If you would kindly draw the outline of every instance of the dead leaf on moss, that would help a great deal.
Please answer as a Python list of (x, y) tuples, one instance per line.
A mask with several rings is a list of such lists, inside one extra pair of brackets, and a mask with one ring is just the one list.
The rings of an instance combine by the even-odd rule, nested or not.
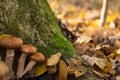
[(47, 66), (53, 66), (57, 64), (58, 63), (61, 56), (61, 53), (58, 53), (51, 55), (50, 58), (47, 59)]

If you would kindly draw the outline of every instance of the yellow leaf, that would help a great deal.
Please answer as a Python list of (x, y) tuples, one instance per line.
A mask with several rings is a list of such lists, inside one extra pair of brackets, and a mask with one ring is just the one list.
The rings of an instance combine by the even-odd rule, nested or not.
[(105, 72), (109, 72), (112, 68), (112, 63), (108, 61), (105, 62), (106, 65), (103, 70)]
[(1, 34), (0, 36), (0, 40), (1, 39), (6, 37), (11, 35), (4, 34)]
[(109, 11), (109, 13), (107, 17), (107, 23), (109, 23), (115, 20), (116, 18), (116, 14), (111, 11)]
[(57, 64), (58, 63), (61, 56), (61, 53), (58, 52), (58, 53), (51, 55), (50, 58), (47, 59), (47, 66), (53, 66)]
[(46, 72), (47, 70), (47, 68), (45, 64), (42, 65), (37, 67), (35, 71), (35, 77), (39, 76)]
[(62, 60), (60, 60), (59, 65), (59, 80), (67, 80), (68, 72), (67, 66), (65, 62)]
[(107, 56), (109, 60), (110, 59), (113, 59), (115, 57), (116, 53), (114, 52), (112, 53)]

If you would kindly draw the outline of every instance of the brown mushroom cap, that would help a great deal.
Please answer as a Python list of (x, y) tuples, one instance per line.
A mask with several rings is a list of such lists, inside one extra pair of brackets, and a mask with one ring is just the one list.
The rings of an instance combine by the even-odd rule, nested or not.
[(0, 46), (10, 49), (18, 48), (22, 46), (23, 45), (23, 41), (21, 39), (11, 36), (7, 36), (9, 37), (6, 37), (0, 40)]
[(30, 57), (31, 59), (36, 61), (41, 62), (45, 60), (45, 57), (42, 53), (38, 52), (36, 53)]
[(36, 53), (37, 50), (36, 47), (30, 44), (25, 44), (27, 45), (23, 45), (21, 48), (21, 51), (24, 53), (28, 54), (32, 54)]

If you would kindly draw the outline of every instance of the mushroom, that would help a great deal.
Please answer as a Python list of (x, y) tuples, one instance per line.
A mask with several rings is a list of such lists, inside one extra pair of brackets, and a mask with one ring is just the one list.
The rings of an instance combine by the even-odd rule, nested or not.
[(22, 74), (24, 70), (25, 61), (27, 56), (28, 55), (36, 53), (37, 50), (36, 47), (30, 44), (25, 44), (27, 45), (23, 45), (21, 48), (22, 53), (19, 59), (18, 64), (17, 72), (17, 76), (20, 77), (21, 73)]
[(38, 52), (34, 54), (30, 57), (31, 59), (31, 60), (26, 67), (23, 73), (20, 77), (21, 77), (33, 68), (36, 63), (37, 62), (41, 62), (45, 60), (45, 57), (42, 53)]
[(2, 61), (0, 61), (0, 80), (9, 80), (7, 79), (9, 74), (9, 69), (7, 65)]
[(23, 41), (20, 39), (13, 36), (8, 36), (6, 37), (1, 39), (0, 42), (0, 46), (5, 47), (3, 48), (7, 48), (6, 53), (5, 63), (7, 64), (11, 72), (10, 74), (11, 74), (10, 78), (14, 76), (14, 71), (13, 73), (12, 67), (14, 56), (14, 49), (21, 47), (23, 45)]

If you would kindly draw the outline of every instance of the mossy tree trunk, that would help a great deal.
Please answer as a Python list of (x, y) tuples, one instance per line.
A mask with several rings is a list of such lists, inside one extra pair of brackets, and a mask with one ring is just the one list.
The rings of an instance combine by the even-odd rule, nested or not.
[(68, 41), (62, 36), (59, 28), (55, 20), (55, 18), (48, 5), (46, 1), (47, 0), (0, 0), (0, 34), (4, 33), (14, 35), (23, 39), (24, 41), (24, 43), (31, 43), (35, 45), (39, 49), (37, 50), (43, 53), (47, 56), (51, 55), (52, 54), (58, 52), (62, 52), (65, 56), (67, 53), (67, 57), (71, 57), (72, 55), (76, 53), (74, 49)]
[[(75, 50), (71, 44), (62, 34), (56, 21), (53, 13), (48, 5), (46, 0), (0, 0), (0, 34), (4, 34), (2, 33), (13, 35), (22, 38), (24, 42), (24, 44), (28, 44), (26, 43), (32, 44), (36, 46), (38, 50), (39, 51), (46, 55), (47, 57), (57, 52), (61, 52), (62, 53), (64, 57), (68, 58), (73, 56), (76, 55), (76, 51)], [(91, 75), (92, 79), (93, 80), (99, 80), (93, 75), (86, 74), (89, 75), (88, 78), (86, 75), (85, 78), (80, 79), (80, 80), (84, 79), (89, 80), (89, 79)]]

